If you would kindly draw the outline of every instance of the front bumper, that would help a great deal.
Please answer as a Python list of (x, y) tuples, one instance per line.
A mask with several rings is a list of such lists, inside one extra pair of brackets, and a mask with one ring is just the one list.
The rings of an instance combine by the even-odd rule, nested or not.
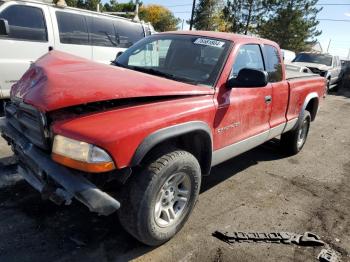
[(91, 212), (96, 212), (101, 215), (108, 215), (120, 208), (120, 203), (112, 197), (99, 189), (82, 175), (78, 173), (74, 173), (69, 169), (51, 160), (50, 156), (34, 145), (19, 132), (3, 119), (0, 119), (0, 128), (1, 134), (10, 144), (18, 160), (18, 173), (30, 184), (43, 195), (43, 197), (47, 198), (58, 204), (70, 204), (74, 197), (89, 208)]

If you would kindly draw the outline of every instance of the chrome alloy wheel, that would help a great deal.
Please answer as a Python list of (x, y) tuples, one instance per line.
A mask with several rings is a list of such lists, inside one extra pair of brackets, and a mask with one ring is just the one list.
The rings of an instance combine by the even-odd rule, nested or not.
[(302, 125), (299, 130), (298, 134), (297, 147), (300, 148), (304, 145), (308, 133), (309, 125), (309, 121), (306, 119), (305, 119), (302, 124)]
[(189, 176), (185, 173), (176, 173), (171, 176), (166, 181), (161, 188), (158, 194), (154, 210), (154, 216), (156, 224), (160, 227), (167, 227), (175, 223), (180, 218), (189, 202), (191, 194), (191, 180)]

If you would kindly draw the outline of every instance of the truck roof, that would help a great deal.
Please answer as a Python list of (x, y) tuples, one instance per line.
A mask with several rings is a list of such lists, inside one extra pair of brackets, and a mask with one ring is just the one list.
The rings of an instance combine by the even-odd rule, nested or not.
[(95, 11), (88, 10), (84, 9), (76, 8), (68, 6), (65, 7), (59, 6), (55, 4), (50, 0), (44, 1), (46, 0), (2, 0), (0, 1), (6, 2), (25, 3), (32, 3), (45, 5), (49, 6), (62, 10), (72, 10), (90, 14), (102, 16), (115, 19), (120, 19), (134, 23), (142, 23), (142, 21), (140, 22), (134, 21), (131, 19), (119, 16), (107, 14)]
[(234, 42), (249, 42), (249, 40), (252, 40), (266, 44), (268, 44), (279, 47), (277, 43), (267, 39), (261, 38), (254, 36), (243, 35), (239, 34), (223, 32), (205, 31), (198, 31), (195, 30), (191, 31), (174, 31), (159, 33), (162, 34), (176, 34), (191, 35), (202, 36), (207, 37), (218, 38), (231, 41)]

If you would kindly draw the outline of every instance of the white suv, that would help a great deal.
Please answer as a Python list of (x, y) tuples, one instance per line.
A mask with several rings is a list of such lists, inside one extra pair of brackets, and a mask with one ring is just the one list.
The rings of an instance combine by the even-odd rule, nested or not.
[(142, 38), (154, 32), (153, 27), (149, 24), (134, 22), (128, 19), (85, 10), (67, 7), (63, 8), (48, 3), (32, 1), (16, 1), (10, 0), (4, 1), (0, 0), (0, 102), (9, 97), (10, 87), (17, 82), (30, 65), (32, 63), (51, 49), (59, 50), (107, 64), (116, 57), (117, 53), (124, 50)]

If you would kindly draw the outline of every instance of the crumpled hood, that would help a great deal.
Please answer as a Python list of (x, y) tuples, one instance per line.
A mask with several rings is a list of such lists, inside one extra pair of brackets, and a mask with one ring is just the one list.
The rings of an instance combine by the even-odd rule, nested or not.
[(292, 64), (294, 64), (310, 68), (316, 68), (323, 71), (327, 71), (327, 70), (331, 69), (331, 66), (329, 66), (322, 64), (313, 63), (299, 62), (292, 62)]
[(65, 53), (57, 51), (51, 51), (36, 62), (23, 76), (20, 81), (13, 86), (11, 92), (11, 97), (16, 97), (22, 99), (26, 103), (30, 104), (42, 111), (47, 112), (66, 107), (94, 102), (128, 98), (145, 97), (177, 96), (204, 95), (213, 94), (214, 90), (208, 87), (192, 85), (118, 67), (101, 64)]

